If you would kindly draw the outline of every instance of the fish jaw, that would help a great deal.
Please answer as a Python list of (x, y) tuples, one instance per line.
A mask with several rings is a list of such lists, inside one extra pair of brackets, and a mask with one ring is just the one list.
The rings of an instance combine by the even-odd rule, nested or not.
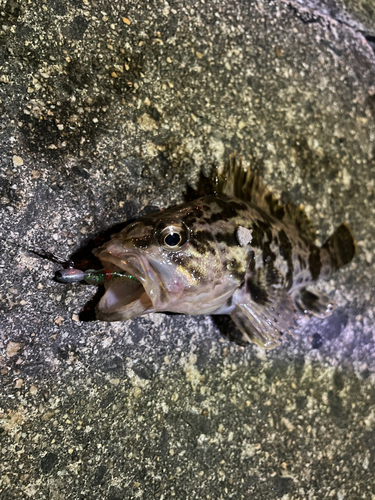
[(105, 285), (106, 291), (96, 307), (96, 319), (103, 321), (123, 321), (137, 317), (148, 313), (153, 312), (152, 304), (144, 290), (142, 285), (132, 284), (110, 283), (112, 284)]
[(138, 257), (135, 253), (128, 250), (123, 244), (122, 240), (111, 240), (102, 247), (93, 250), (94, 255), (100, 260), (104, 267), (113, 270), (121, 270), (135, 277), (139, 283), (131, 284), (118, 281), (110, 281), (105, 284), (105, 293), (99, 302), (96, 308), (96, 315), (97, 319), (105, 321), (123, 321), (156, 311), (151, 298), (157, 295), (157, 291), (155, 286), (146, 294), (145, 285), (149, 280), (150, 272), (147, 265), (147, 261)]
[(186, 277), (175, 275), (161, 253), (157, 258), (152, 258), (145, 252), (135, 248), (130, 242), (122, 238), (114, 238), (100, 248), (93, 250), (94, 255), (100, 260), (104, 267), (113, 270), (121, 270), (135, 277), (140, 282), (133, 284), (123, 283), (116, 281), (105, 283), (105, 293), (98, 304), (96, 310), (97, 319), (107, 321), (122, 321), (134, 318), (151, 312), (172, 310), (168, 307), (172, 301), (178, 301), (186, 288)]
[(104, 267), (114, 270), (120, 269), (133, 276), (138, 280), (139, 284), (132, 284), (117, 282), (109, 282), (105, 284), (106, 292), (96, 307), (96, 319), (107, 321), (123, 321), (153, 312), (171, 312), (194, 315), (205, 314), (218, 314), (224, 308), (239, 285), (238, 281), (229, 276), (223, 276), (203, 283), (192, 274), (172, 264), (162, 251), (152, 255), (136, 249), (123, 240), (119, 239), (113, 239), (100, 248), (93, 251), (95, 256), (100, 259)]

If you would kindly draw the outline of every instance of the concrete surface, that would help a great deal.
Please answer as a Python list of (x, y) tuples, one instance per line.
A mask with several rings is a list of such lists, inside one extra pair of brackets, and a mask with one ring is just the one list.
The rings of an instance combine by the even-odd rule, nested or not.
[[(175, 499), (375, 499), (375, 440), (374, 240), (375, 230), (375, 95), (374, 16), (367, 3), (254, 1), (176, 1), (38, 0), (32, 2), (9, 0), (0, 3), (0, 201), (1, 205), (0, 374), (0, 499)], [(52, 280), (58, 265), (29, 251), (36, 246), (65, 258), (71, 255), (83, 266), (90, 263), (90, 249), (99, 244), (114, 226), (147, 211), (180, 203), (213, 162), (220, 165), (234, 148), (252, 161), (274, 191), (284, 199), (304, 203), (323, 241), (341, 221), (348, 220), (358, 241), (358, 254), (353, 263), (321, 286), (336, 299), (336, 311), (325, 321), (301, 319), (298, 335), (270, 353), (252, 346), (243, 348), (228, 340), (234, 327), (229, 319), (158, 314), (114, 325), (92, 321), (90, 303), (96, 288), (82, 285), (66, 286)]]

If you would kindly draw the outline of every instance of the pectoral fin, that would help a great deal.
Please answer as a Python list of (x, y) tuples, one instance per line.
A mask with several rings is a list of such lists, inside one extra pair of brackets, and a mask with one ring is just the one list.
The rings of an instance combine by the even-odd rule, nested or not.
[(314, 289), (310, 287), (306, 287), (296, 292), (293, 298), (298, 308), (306, 314), (310, 313), (318, 317), (322, 318), (326, 317), (331, 314), (334, 306), (334, 300), (323, 292)]
[(244, 287), (236, 301), (236, 305), (231, 315), (231, 317), (236, 325), (241, 331), (245, 342), (253, 342), (265, 348), (270, 349), (278, 346), (284, 334), (291, 332), (295, 325), (295, 309), (291, 298), (286, 289), (281, 286), (279, 276), (276, 270), (272, 273), (265, 274), (264, 269), (256, 271), (249, 276)]

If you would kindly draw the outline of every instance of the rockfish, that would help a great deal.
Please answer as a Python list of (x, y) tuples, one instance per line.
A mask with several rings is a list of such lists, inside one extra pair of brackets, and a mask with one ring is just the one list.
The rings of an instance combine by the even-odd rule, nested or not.
[(346, 223), (340, 225), (321, 248), (315, 244), (315, 232), (303, 208), (290, 203), (282, 205), (248, 166), (246, 171), (233, 155), (218, 180), (215, 193), (181, 205), (142, 217), (128, 225), (101, 247), (92, 251), (108, 272), (117, 273), (125, 279), (104, 280), (105, 293), (96, 307), (96, 318), (105, 321), (123, 321), (149, 313), (161, 311), (195, 315), (206, 314), (229, 314), (241, 333), (244, 342), (253, 342), (266, 348), (276, 347), (285, 333), (290, 333), (295, 328), (296, 309), (319, 316), (329, 315), (334, 303), (329, 296), (311, 287), (320, 278), (326, 279), (335, 271), (352, 260), (356, 250), (356, 243)]

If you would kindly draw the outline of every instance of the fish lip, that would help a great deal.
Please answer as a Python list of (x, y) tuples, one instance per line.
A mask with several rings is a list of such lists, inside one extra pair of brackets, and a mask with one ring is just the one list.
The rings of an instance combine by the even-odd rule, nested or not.
[(147, 268), (145, 260), (134, 252), (121, 249), (122, 250), (117, 251), (116, 244), (114, 249), (104, 247), (93, 250), (93, 254), (100, 260), (105, 267), (109, 267), (117, 271), (124, 271), (128, 274), (134, 276), (140, 283), (144, 283), (147, 275)]
[[(161, 281), (157, 273), (149, 263), (147, 257), (127, 249), (123, 247), (119, 248), (115, 245), (110, 245), (107, 247), (93, 250), (94, 255), (99, 258), (104, 266), (112, 268), (114, 270), (121, 270), (135, 277), (139, 282), (139, 284), (123, 284), (122, 286), (125, 292), (127, 286), (129, 291), (131, 287), (142, 286), (143, 292), (142, 296), (139, 300), (146, 302), (146, 295), (149, 302), (149, 308), (142, 307), (142, 313), (139, 308), (135, 314), (131, 313), (130, 308), (136, 309), (135, 304), (131, 300), (131, 295), (129, 302), (122, 302), (121, 308), (125, 320), (144, 314), (160, 310), (163, 301), (160, 300), (162, 293)], [(107, 319), (107, 315), (100, 309), (106, 307), (106, 301), (105, 296), (115, 288), (117, 284), (109, 282), (105, 285), (106, 293), (103, 297), (97, 307), (97, 319)], [(129, 316), (127, 313), (127, 306), (129, 306)]]

